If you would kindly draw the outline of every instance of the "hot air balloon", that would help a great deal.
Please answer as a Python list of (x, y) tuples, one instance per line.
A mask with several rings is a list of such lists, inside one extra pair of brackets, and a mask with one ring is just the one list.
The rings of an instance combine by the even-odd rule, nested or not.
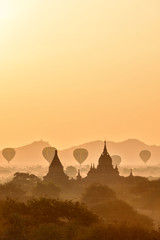
[(119, 166), (121, 162), (121, 157), (118, 155), (113, 155), (112, 157), (111, 155), (113, 165), (116, 166), (116, 165)]
[(75, 158), (80, 165), (87, 159), (88, 155), (88, 151), (86, 149), (80, 148), (79, 149), (75, 149), (73, 153), (74, 158)]
[(49, 163), (49, 165), (52, 161), (55, 154), (55, 152), (56, 148), (52, 147), (47, 147), (43, 149), (42, 153), (44, 157)]
[(2, 150), (2, 154), (4, 158), (8, 161), (8, 163), (13, 159), (16, 153), (15, 149), (11, 148), (6, 148)]
[(144, 150), (140, 152), (139, 155), (143, 162), (146, 164), (149, 159), (150, 159), (151, 155), (150, 151), (146, 150)]

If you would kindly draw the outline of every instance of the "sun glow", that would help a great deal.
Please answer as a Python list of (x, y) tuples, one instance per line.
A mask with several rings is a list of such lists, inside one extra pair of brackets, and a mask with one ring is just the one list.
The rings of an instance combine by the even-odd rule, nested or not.
[(130, 138), (138, 138), (150, 144), (160, 144), (159, 136), (160, 132), (159, 124), (160, 120), (160, 97), (159, 93), (160, 85), (160, 70), (159, 66), (160, 58), (160, 17), (159, 13), (160, 1), (156, 0), (151, 1), (147, 0), (116, 0), (112, 1), (100, 0), (83, 0), (79, 1), (71, 0), (0, 0), (0, 135), (0, 145), (1, 149), (7, 146), (20, 146), (40, 138), (46, 139), (52, 144), (59, 148), (63, 148), (95, 139), (103, 139), (106, 134), (107, 139), (118, 141)]
[(9, 7), (4, 4), (6, 3), (1, 3), (1, 0), (0, 2), (0, 17), (1, 21), (3, 19), (8, 19), (10, 16), (11, 12)]

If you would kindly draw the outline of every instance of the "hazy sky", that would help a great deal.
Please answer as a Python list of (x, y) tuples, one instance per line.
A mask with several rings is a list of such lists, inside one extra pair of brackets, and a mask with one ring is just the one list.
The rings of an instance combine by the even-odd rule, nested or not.
[(160, 0), (154, 0), (35, 0), (0, 0), (0, 148), (20, 146), (42, 138), (58, 148), (62, 148), (94, 140), (101, 139), (120, 141), (129, 138), (137, 138), (150, 144), (160, 144)]

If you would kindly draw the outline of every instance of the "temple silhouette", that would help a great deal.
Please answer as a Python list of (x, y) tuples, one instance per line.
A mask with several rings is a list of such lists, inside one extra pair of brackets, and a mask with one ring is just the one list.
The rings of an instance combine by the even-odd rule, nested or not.
[(102, 183), (107, 182), (118, 180), (120, 178), (119, 173), (117, 166), (114, 168), (112, 164), (112, 159), (107, 150), (106, 144), (106, 140), (104, 143), (104, 148), (102, 153), (98, 161), (98, 164), (96, 169), (94, 165), (91, 165), (91, 167), (87, 175), (86, 180), (90, 182), (94, 181), (98, 181)]
[(69, 181), (69, 177), (64, 173), (64, 170), (63, 165), (62, 165), (58, 156), (58, 152), (56, 149), (54, 157), (49, 167), (49, 170), (47, 174), (44, 178), (44, 181), (56, 183), (54, 184), (58, 185), (64, 185)]
[(91, 164), (91, 167), (86, 177), (82, 178), (81, 173), (80, 175), (80, 170), (78, 170), (78, 174), (76, 178), (77, 179), (69, 179), (69, 177), (65, 174), (63, 166), (58, 156), (58, 152), (56, 149), (54, 157), (49, 167), (49, 170), (46, 176), (44, 176), (44, 181), (47, 182), (51, 182), (55, 184), (60, 186), (79, 185), (84, 185), (82, 184), (88, 185), (94, 183), (107, 184), (128, 183), (128, 184), (132, 183), (136, 183), (144, 181), (147, 181), (147, 179), (143, 177), (133, 175), (132, 168), (128, 177), (120, 176), (119, 171), (117, 165), (114, 169), (112, 162), (112, 159), (107, 150), (106, 144), (106, 140), (104, 143), (104, 148), (102, 153), (99, 158), (97, 167), (94, 166), (94, 164)]

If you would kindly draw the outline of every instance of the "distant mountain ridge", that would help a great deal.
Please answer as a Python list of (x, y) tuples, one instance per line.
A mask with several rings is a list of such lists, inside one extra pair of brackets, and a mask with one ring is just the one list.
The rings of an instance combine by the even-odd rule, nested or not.
[[(143, 142), (136, 139), (129, 139), (122, 142), (107, 141), (107, 148), (110, 155), (120, 155), (122, 159), (121, 165), (137, 166), (135, 165), (145, 166), (139, 156), (139, 152), (145, 149), (150, 151), (152, 155), (150, 159), (147, 164), (152, 165), (160, 164), (160, 146), (152, 145), (148, 145)], [(32, 166), (37, 165), (42, 165), (47, 166), (49, 165), (42, 155), (42, 151), (45, 147), (49, 147), (51, 145), (47, 142), (43, 141), (38, 141), (32, 143), (28, 145), (17, 148), (15, 148), (16, 152), (15, 158), (11, 161), (10, 165)], [(103, 150), (104, 141), (98, 140), (67, 148), (58, 152), (58, 153), (62, 163), (65, 167), (69, 165), (78, 165), (77, 161), (74, 159), (73, 154), (74, 149), (79, 148), (86, 148), (89, 153), (88, 159), (83, 163), (89, 165), (93, 163), (97, 164), (99, 157)], [(0, 157), (0, 165), (8, 165), (7, 161), (3, 157), (1, 152)]]

